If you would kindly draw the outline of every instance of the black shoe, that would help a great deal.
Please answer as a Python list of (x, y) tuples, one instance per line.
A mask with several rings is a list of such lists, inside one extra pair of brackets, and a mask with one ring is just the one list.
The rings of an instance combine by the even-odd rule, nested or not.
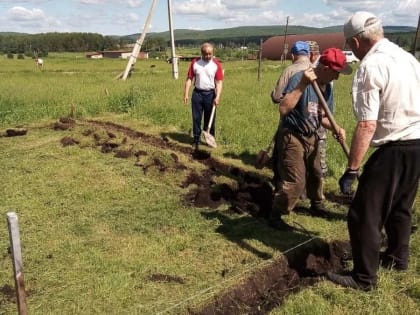
[(275, 192), (273, 197), (272, 206), (272, 213), (277, 213), (280, 215), (289, 215), (290, 213), (290, 211), (288, 209), (284, 207), (284, 203), (281, 199), (281, 195), (279, 192)]
[(280, 231), (289, 231), (293, 230), (293, 228), (282, 220), (282, 219), (278, 218), (280, 219), (274, 220), (276, 219), (269, 219), (268, 221), (268, 225), (274, 229)]
[(197, 152), (199, 149), (199, 144), (194, 142), (191, 144), (191, 147), (193, 152)]
[(391, 270), (402, 271), (406, 271), (408, 268), (408, 266), (397, 262), (396, 260), (391, 257), (386, 255), (385, 252), (381, 252), (380, 255), (380, 264), (383, 268)]
[(327, 217), (329, 212), (326, 208), (323, 207), (321, 202), (311, 202), (311, 205), (308, 211), (310, 214), (321, 217)]
[(350, 275), (342, 275), (335, 273), (331, 272), (327, 272), (326, 277), (332, 282), (343, 287), (350, 288), (358, 290), (366, 291), (370, 291), (372, 288), (372, 286), (363, 286), (356, 282), (352, 276)]

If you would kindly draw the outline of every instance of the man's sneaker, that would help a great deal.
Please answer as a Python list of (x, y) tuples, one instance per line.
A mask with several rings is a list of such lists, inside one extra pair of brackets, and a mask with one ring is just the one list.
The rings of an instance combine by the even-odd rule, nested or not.
[(350, 288), (358, 290), (367, 291), (369, 291), (374, 288), (371, 286), (363, 286), (358, 283), (351, 275), (342, 275), (335, 273), (331, 272), (327, 272), (326, 277), (332, 282), (343, 287)]

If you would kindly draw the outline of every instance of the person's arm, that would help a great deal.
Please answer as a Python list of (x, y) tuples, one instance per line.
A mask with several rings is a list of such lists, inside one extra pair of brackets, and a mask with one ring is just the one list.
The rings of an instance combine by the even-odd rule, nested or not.
[(215, 95), (216, 93), (213, 103), (216, 106), (218, 106), (220, 102), (220, 98), (222, 91), (223, 85), (223, 81), (221, 80), (216, 80), (215, 83)]
[(338, 142), (342, 143), (346, 141), (346, 134), (345, 129), (340, 126), (337, 124), (338, 133), (337, 135), (331, 123), (328, 118), (329, 117), (324, 116), (322, 119), (321, 124), (323, 127), (331, 131)]
[(273, 103), (276, 104), (280, 104), (282, 101), (284, 96), (283, 92), (285, 87), (286, 87), (289, 77), (287, 77), (286, 72), (285, 70), (278, 80), (271, 94), (271, 98)]
[(355, 129), (352, 140), (348, 162), (347, 168), (344, 173), (339, 180), (340, 189), (343, 194), (352, 195), (352, 185), (356, 179), (359, 175), (359, 169), (364, 158), (369, 148), (371, 141), (376, 129), (377, 122), (376, 120), (372, 121), (359, 121)]
[(305, 90), (310, 83), (317, 78), (314, 71), (312, 67), (311, 67), (304, 71), (301, 79), (295, 88), (291, 91), (285, 94), (279, 106), (279, 111), (282, 116), (286, 115), (292, 110), (293, 110)]
[(189, 99), (189, 91), (192, 84), (192, 80), (191, 78), (187, 78), (185, 83), (184, 92), (184, 104), (187, 104)]
[(362, 163), (364, 157), (369, 148), (371, 141), (376, 129), (377, 121), (359, 121), (356, 127), (354, 132), (350, 149), (350, 156), (348, 162), (348, 168), (352, 170), (358, 170)]

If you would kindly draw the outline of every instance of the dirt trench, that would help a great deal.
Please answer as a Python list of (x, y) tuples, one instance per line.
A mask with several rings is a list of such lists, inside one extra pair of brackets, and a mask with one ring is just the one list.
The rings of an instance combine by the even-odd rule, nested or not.
[[(117, 158), (135, 158), (134, 166), (141, 167), (146, 176), (151, 168), (163, 173), (169, 170), (187, 172), (181, 187), (189, 190), (182, 198), (185, 203), (199, 208), (216, 209), (223, 204), (228, 206), (229, 210), (259, 218), (266, 218), (267, 209), (271, 209), (272, 189), (268, 179), (256, 172), (251, 172), (229, 164), (212, 157), (210, 152), (206, 150), (195, 152), (190, 148), (165, 136), (160, 137), (146, 134), (111, 122), (87, 121), (78, 121), (63, 117), (51, 127), (56, 131), (69, 130), (82, 126), (81, 135), (62, 137), (61, 142), (62, 146), (81, 145), (81, 138), (89, 138), (100, 151), (106, 154), (113, 154)], [(343, 271), (350, 259), (350, 247), (348, 242), (336, 241), (328, 243), (319, 238), (308, 236), (307, 241), (273, 261), (265, 267), (256, 270), (244, 280), (235, 286), (215, 297), (205, 305), (189, 309), (189, 313), (194, 315), (221, 314), (266, 314), (283, 303), (287, 296), (319, 281), (326, 272), (330, 270), (337, 272)], [(145, 164), (144, 160), (150, 153), (145, 150), (138, 149), (137, 143), (147, 144), (160, 150), (168, 150), (170, 159), (165, 161), (159, 157), (154, 157)], [(206, 167), (199, 172), (182, 164), (180, 157), (181, 154), (192, 160), (202, 163)], [(151, 281), (172, 281), (174, 276), (164, 275), (151, 276)], [(222, 183), (215, 181), (222, 176), (229, 181)], [(345, 204), (348, 200), (334, 200)]]

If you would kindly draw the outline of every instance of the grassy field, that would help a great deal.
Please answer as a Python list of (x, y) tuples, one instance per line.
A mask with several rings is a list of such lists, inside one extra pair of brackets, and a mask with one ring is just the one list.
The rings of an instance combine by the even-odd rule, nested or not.
[[(189, 309), (208, 302), (214, 296), (240, 282), (247, 276), (311, 237), (328, 241), (348, 239), (345, 219), (346, 205), (328, 199), (326, 204), (334, 215), (328, 219), (293, 213), (285, 220), (292, 225), (303, 227), (305, 232), (277, 232), (268, 227), (263, 219), (232, 212), (224, 203), (215, 208), (187, 204), (184, 199), (196, 186), (183, 185), (190, 172), (201, 174), (207, 167), (181, 151), (190, 147), (191, 109), (183, 104), (183, 86), (188, 63), (179, 63), (179, 80), (173, 80), (170, 65), (160, 60), (139, 61), (127, 82), (114, 79), (126, 66), (126, 60), (91, 60), (76, 54), (50, 54), (41, 72), (30, 59), (18, 60), (0, 59), (2, 86), (0, 97), (0, 132), (13, 127), (26, 127), (29, 133), (21, 137), (0, 137), (0, 213), (5, 223), (0, 229), (0, 314), (16, 314), (16, 307), (11, 290), (14, 285), (6, 220), (6, 212), (16, 211), (19, 217), (29, 314), (187, 314)], [(270, 169), (256, 170), (253, 166), (255, 155), (269, 144), (278, 123), (277, 108), (271, 104), (269, 94), (285, 63), (263, 61), (259, 82), (257, 61), (224, 62), (225, 80), (221, 103), (217, 113), (217, 149), (212, 150), (211, 155), (227, 164), (267, 177), (271, 177)], [(291, 294), (280, 306), (272, 309), (272, 314), (420, 314), (420, 235), (418, 231), (412, 235), (410, 269), (403, 274), (381, 269), (379, 288), (369, 294), (338, 288), (325, 280)], [(349, 139), (354, 123), (350, 100), (351, 77), (342, 76), (335, 84), (336, 121), (346, 129)], [(347, 164), (340, 146), (329, 136), (328, 151), (329, 176), (326, 180), (326, 194), (333, 196), (338, 195), (337, 181)], [(139, 132), (165, 139), (174, 146), (161, 148), (114, 128), (112, 137), (91, 121), (115, 123)], [(147, 156), (119, 158), (96, 145), (92, 136), (117, 142), (123, 147), (148, 152)], [(71, 128), (63, 130), (54, 127), (60, 117), (73, 117), (77, 123)], [(63, 146), (63, 137), (74, 139), (78, 145)], [(213, 180), (217, 183), (234, 180), (222, 174)], [(155, 160), (164, 161), (168, 169), (161, 171)], [(415, 207), (420, 208), (420, 198), (418, 194)], [(417, 211), (415, 223), (420, 221)]]

